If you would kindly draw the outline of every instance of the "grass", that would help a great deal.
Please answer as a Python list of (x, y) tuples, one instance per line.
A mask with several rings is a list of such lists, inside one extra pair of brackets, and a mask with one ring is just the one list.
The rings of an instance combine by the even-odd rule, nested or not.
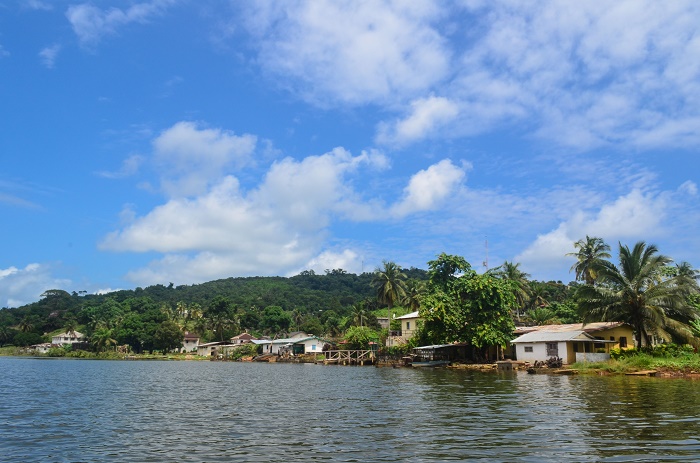
[(696, 354), (685, 354), (677, 356), (654, 356), (644, 353), (638, 354), (616, 360), (610, 360), (606, 362), (588, 363), (574, 363), (569, 367), (582, 373), (593, 373), (602, 372), (614, 374), (621, 374), (647, 370), (657, 370), (686, 373), (695, 372), (700, 372), (700, 355)]

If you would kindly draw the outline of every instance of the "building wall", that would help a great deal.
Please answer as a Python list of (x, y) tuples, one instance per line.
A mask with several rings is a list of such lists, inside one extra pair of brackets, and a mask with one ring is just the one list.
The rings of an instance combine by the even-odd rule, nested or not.
[[(542, 342), (536, 343), (519, 343), (515, 344), (516, 348), (516, 354), (517, 360), (531, 362), (548, 360), (551, 356), (547, 354), (546, 343)], [(575, 362), (575, 354), (571, 345), (571, 343), (563, 342), (557, 342), (558, 352), (558, 357), (562, 358), (563, 363), (571, 363)], [(532, 352), (525, 352), (526, 347), (532, 347)]]
[(617, 344), (609, 344), (609, 348), (621, 348), (619, 342), (621, 337), (626, 337), (627, 347), (622, 349), (630, 348), (634, 347), (634, 334), (630, 325), (624, 325), (619, 327), (615, 328), (598, 331), (589, 334), (595, 337), (600, 337), (606, 340), (611, 340), (611, 337), (613, 337)]
[(401, 337), (407, 340), (411, 339), (415, 334), (417, 330), (417, 325), (420, 318), (414, 318), (410, 319), (401, 319)]

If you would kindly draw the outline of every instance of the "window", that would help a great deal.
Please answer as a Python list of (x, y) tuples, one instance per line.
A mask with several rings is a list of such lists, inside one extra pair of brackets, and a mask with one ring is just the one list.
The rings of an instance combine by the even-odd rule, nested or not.
[(627, 338), (623, 336), (622, 335), (619, 339), (619, 344), (620, 348), (626, 348), (627, 346)]
[(533, 351), (533, 347), (531, 346), (525, 346), (524, 349), (525, 353), (526, 352), (532, 353)]
[(408, 320), (406, 323), (406, 330), (410, 330), (410, 323)]
[[(603, 348), (605, 347), (604, 343), (594, 343), (594, 348)], [(595, 339), (602, 340), (604, 340), (604, 338), (600, 337), (595, 337)]]
[(546, 355), (549, 357), (558, 357), (558, 344), (556, 343), (546, 343)]
[(316, 349), (316, 345), (314, 345), (316, 344), (312, 345), (312, 350), (315, 351)]
[(614, 336), (610, 336), (610, 341), (615, 341), (615, 337)]

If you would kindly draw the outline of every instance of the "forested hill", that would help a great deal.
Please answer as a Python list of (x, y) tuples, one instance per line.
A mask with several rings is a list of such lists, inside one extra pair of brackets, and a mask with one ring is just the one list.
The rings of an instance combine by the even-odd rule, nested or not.
[[(258, 328), (256, 320), (262, 316), (264, 309), (271, 306), (279, 307), (286, 313), (325, 321), (323, 314), (340, 318), (349, 315), (354, 304), (366, 302), (370, 310), (376, 307), (376, 291), (371, 285), (374, 273), (351, 274), (336, 268), (321, 275), (308, 271), (292, 277), (246, 277), (222, 279), (201, 284), (176, 286), (157, 285), (131, 290), (122, 290), (100, 295), (87, 294), (83, 291), (71, 292), (61, 289), (47, 290), (39, 301), (16, 308), (0, 310), (0, 327), (14, 335), (18, 331), (40, 335), (65, 328), (69, 320), (74, 319), (81, 328), (101, 313), (114, 312), (113, 316), (131, 312), (139, 313), (142, 319), (158, 320), (156, 313), (167, 313), (169, 318), (177, 318), (179, 311), (205, 311), (218, 300), (225, 298), (244, 321), (249, 318), (251, 327), (242, 322), (240, 328)], [(427, 280), (426, 270), (411, 268), (403, 271), (409, 279)], [(36, 340), (34, 336), (24, 342)], [(110, 304), (119, 309), (109, 309)]]

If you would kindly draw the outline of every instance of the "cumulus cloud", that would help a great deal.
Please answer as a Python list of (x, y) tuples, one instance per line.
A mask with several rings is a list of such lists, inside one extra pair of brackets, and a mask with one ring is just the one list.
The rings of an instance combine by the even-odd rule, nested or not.
[(357, 196), (344, 178), (360, 167), (382, 166), (384, 162), (377, 153), (363, 153), (355, 157), (342, 148), (337, 148), (321, 156), (310, 156), (300, 161), (286, 158), (273, 164), (258, 187), (245, 192), (236, 177), (226, 176), (203, 194), (192, 198), (176, 197), (141, 217), (134, 217), (122, 230), (111, 233), (101, 243), (101, 248), (117, 251), (156, 252), (165, 254), (162, 259), (153, 262), (146, 268), (133, 271), (127, 276), (140, 284), (167, 281), (192, 283), (234, 274), (281, 274), (300, 267), (320, 252), (326, 229), (333, 214), (349, 216)]
[(61, 45), (55, 44), (47, 48), (42, 49), (39, 53), (39, 57), (41, 58), (42, 62), (46, 68), (50, 69), (54, 69), (56, 59), (61, 49)]
[(89, 3), (69, 6), (66, 12), (66, 16), (81, 43), (86, 46), (95, 46), (104, 36), (115, 34), (119, 28), (131, 23), (138, 23), (143, 24), (148, 22), (154, 17), (161, 15), (170, 6), (175, 3), (175, 0), (154, 0), (150, 2), (135, 3), (125, 10), (117, 8), (102, 9)]
[(412, 102), (410, 113), (406, 118), (399, 120), (391, 125), (384, 123), (379, 125), (377, 141), (381, 143), (401, 145), (420, 140), (430, 135), (434, 135), (438, 129), (456, 118), (459, 112), (458, 106), (447, 98), (432, 96), (428, 98), (419, 99)]
[(12, 266), (5, 269), (0, 269), (0, 293), (3, 299), (0, 302), (0, 306), (7, 307), (17, 307), (38, 300), (45, 290), (65, 287), (71, 283), (70, 280), (57, 278), (52, 275), (52, 270), (51, 266), (46, 264), (32, 263), (27, 265), (23, 268), (19, 268)]
[(627, 194), (619, 197), (613, 201), (603, 204), (595, 211), (574, 210), (568, 219), (562, 222), (552, 231), (542, 234), (520, 254), (514, 258), (535, 277), (545, 275), (560, 274), (563, 268), (571, 265), (573, 257), (565, 257), (567, 253), (574, 252), (573, 243), (587, 235), (601, 237), (612, 245), (619, 240), (624, 242), (641, 240), (650, 241), (665, 235), (676, 226), (667, 223), (666, 218), (670, 209), (679, 199), (680, 189), (676, 191), (643, 191), (636, 188)]
[(392, 207), (393, 216), (402, 217), (414, 212), (430, 210), (450, 195), (465, 177), (465, 168), (456, 166), (449, 160), (443, 160), (438, 163), (413, 175), (404, 191), (403, 199)]
[(254, 38), (260, 65), (283, 86), (318, 105), (343, 104), (349, 105), (378, 104), (389, 115), (377, 127), (377, 142), (401, 146), (433, 137), (462, 137), (485, 133), (508, 125), (528, 135), (581, 151), (606, 146), (646, 149), (662, 147), (695, 147), (700, 141), (700, 24), (692, 19), (700, 16), (700, 3), (690, 0), (667, 3), (633, 0), (611, 0), (572, 5), (560, 0), (534, 2), (462, 2), (458, 3), (398, 2), (301, 1), (277, 3), (255, 3), (244, 7), (246, 26)]
[(278, 3), (254, 2), (246, 5), (246, 24), (250, 32), (256, 37), (260, 64), (273, 75), (283, 77), (285, 82), (310, 100), (325, 105), (330, 100), (353, 104), (384, 102), (425, 91), (446, 77), (449, 69), (450, 53), (436, 23), (444, 13), (439, 6), (428, 2), (368, 2), (313, 0)]
[(244, 166), (250, 161), (256, 146), (257, 138), (247, 134), (238, 136), (230, 132), (219, 129), (201, 128), (194, 122), (179, 122), (159, 135), (153, 142), (154, 154), (153, 159), (162, 175), (162, 188), (169, 196), (188, 196), (204, 193), (211, 182), (220, 179), (226, 168)]

